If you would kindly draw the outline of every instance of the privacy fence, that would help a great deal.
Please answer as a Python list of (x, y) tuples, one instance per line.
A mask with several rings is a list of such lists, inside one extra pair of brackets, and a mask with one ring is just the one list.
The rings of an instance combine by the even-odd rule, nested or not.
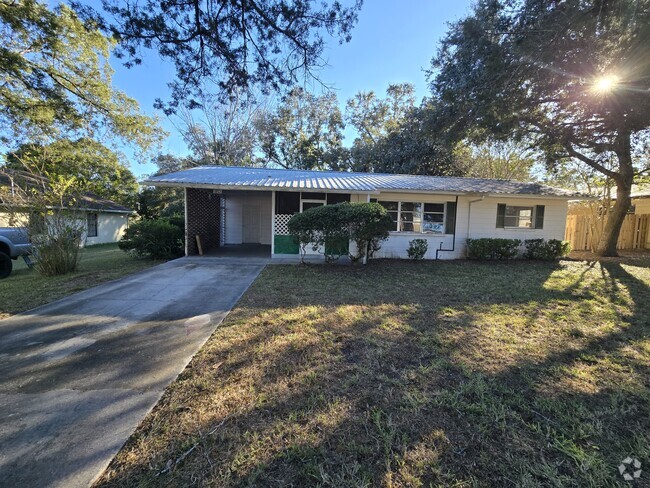
[[(589, 251), (593, 250), (604, 225), (603, 218), (598, 216), (581, 214), (567, 215), (567, 223), (565, 233), (565, 239), (571, 243), (572, 250), (581, 251)], [(625, 250), (642, 249), (650, 249), (650, 214), (642, 215), (628, 214), (625, 218), (619, 237), (617, 245), (617, 249)]]

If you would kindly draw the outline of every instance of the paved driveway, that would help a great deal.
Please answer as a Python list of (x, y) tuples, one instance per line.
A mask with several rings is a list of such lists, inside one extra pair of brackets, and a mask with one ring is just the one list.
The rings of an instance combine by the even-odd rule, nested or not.
[(164, 389), (181, 371), (264, 267), (265, 260), (210, 259), (194, 260), (183, 258), (116, 281), (105, 284), (0, 322), (0, 486), (41, 487), (80, 487), (89, 485), (103, 470), (140, 422), (159, 399)]

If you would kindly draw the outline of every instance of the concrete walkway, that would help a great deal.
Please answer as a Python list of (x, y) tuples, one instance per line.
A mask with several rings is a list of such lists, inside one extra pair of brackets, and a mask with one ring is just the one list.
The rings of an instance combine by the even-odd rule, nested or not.
[(268, 260), (223, 259), (198, 261), (179, 259), (113, 282), (107, 283), (0, 322), (0, 486), (33, 487), (85, 487), (92, 483), (159, 399), (165, 387), (175, 379), (263, 268)]

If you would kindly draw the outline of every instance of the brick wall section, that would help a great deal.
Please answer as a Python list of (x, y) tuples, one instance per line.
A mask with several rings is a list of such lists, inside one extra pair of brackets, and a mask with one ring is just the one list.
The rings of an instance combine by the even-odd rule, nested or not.
[(220, 203), (221, 196), (205, 189), (187, 188), (187, 216), (186, 229), (187, 251), (188, 255), (198, 255), (198, 247), (196, 243), (196, 235), (200, 235), (204, 253), (219, 247), (220, 243)]

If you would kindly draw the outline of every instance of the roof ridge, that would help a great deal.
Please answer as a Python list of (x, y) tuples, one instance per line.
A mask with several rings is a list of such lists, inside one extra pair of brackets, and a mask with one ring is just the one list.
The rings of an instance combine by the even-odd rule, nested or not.
[[(538, 181), (528, 182), (519, 180), (500, 178), (493, 178), (473, 177), (454, 175), (420, 175), (400, 173), (388, 173), (348, 171), (320, 170), (314, 170), (295, 168), (275, 168), (248, 166), (243, 166), (205, 165), (201, 165), (176, 172), (191, 170), (220, 168), (218, 169), (234, 169), (255, 170), (262, 171), (266, 170), (279, 171), (290, 171), (312, 173), (318, 173), (339, 175), (368, 176), (376, 175), (377, 176), (396, 176), (412, 178), (443, 178), (448, 179), (457, 178), (467, 180), (475, 180), (497, 182), (502, 182), (526, 184), (536, 184), (550, 188), (557, 188)], [(174, 172), (168, 174), (176, 173)]]

